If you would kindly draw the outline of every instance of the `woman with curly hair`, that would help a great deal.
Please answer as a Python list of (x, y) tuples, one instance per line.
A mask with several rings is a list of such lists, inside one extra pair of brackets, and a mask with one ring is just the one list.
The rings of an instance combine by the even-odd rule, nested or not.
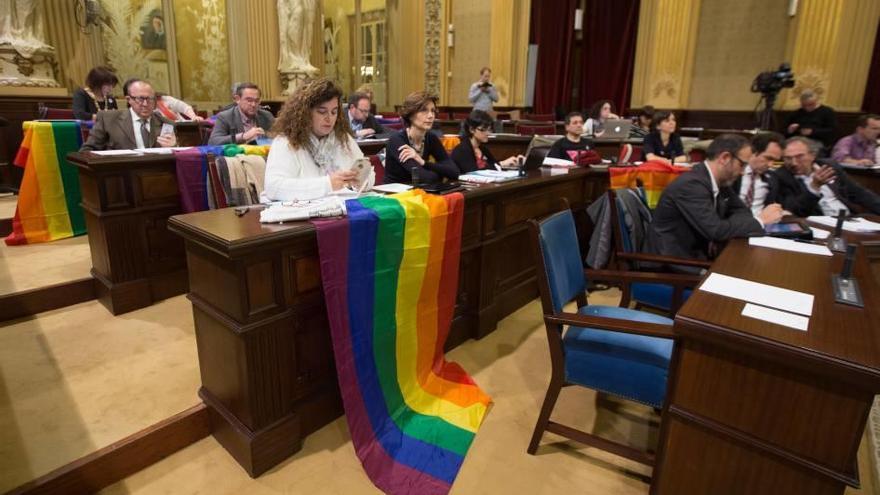
[[(265, 195), (271, 200), (303, 200), (319, 198), (344, 188), (357, 179), (357, 173), (351, 170), (356, 160), (363, 157), (363, 153), (351, 136), (347, 118), (340, 118), (340, 100), (343, 92), (328, 78), (320, 78), (308, 82), (296, 90), (282, 108), (272, 128), (273, 139), (267, 159), (265, 182)], [(372, 187), (375, 177), (371, 169), (365, 190)]]
[(406, 128), (390, 135), (386, 146), (385, 183), (412, 183), (414, 171), (417, 183), (440, 183), (444, 178), (457, 179), (459, 172), (458, 168), (449, 157), (438, 137), (431, 132), (435, 118), (437, 97), (422, 90), (408, 95), (404, 101), (400, 113)]
[(589, 113), (588, 118), (584, 125), (584, 134), (599, 137), (604, 133), (605, 122), (610, 119), (619, 119), (620, 117), (614, 113), (613, 103), (609, 100), (599, 100), (593, 104)]

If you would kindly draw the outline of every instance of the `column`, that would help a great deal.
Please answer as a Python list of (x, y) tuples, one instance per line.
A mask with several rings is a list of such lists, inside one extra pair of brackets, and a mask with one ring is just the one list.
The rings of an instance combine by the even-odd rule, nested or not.
[(839, 111), (860, 111), (871, 60), (874, 39), (880, 17), (880, 3), (875, 0), (813, 0), (799, 3), (788, 39), (786, 58), (791, 61), (796, 80), (796, 86), (780, 95), (785, 109), (796, 109), (799, 105), (799, 96), (805, 89), (812, 89), (819, 95), (823, 102)]
[(521, 106), (525, 104), (525, 94), (530, 12), (531, 0), (492, 0), (490, 40), (490, 63), (493, 73), (493, 80), (499, 92), (498, 106)]
[(682, 108), (687, 106), (695, 51), (700, 7), (700, 0), (642, 0), (640, 10), (640, 22), (637, 42), (631, 107), (637, 107), (649, 104), (659, 108)]

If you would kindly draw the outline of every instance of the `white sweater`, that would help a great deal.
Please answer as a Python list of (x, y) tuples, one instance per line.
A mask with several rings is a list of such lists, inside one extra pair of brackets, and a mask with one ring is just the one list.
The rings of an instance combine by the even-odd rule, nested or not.
[[(302, 148), (293, 150), (286, 136), (276, 136), (273, 141), (267, 158), (264, 197), (271, 201), (283, 201), (316, 199), (327, 195), (332, 191), (329, 171), (321, 168), (314, 160), (308, 150)], [(364, 156), (353, 137), (347, 136), (349, 147), (337, 146), (333, 154), (333, 162), (338, 170), (349, 170), (356, 160)], [(372, 189), (375, 179), (375, 174), (371, 171), (366, 190)]]

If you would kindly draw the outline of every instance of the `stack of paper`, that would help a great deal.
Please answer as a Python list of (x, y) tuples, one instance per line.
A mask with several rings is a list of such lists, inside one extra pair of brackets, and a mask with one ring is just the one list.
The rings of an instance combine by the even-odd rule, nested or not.
[(469, 173), (460, 175), (458, 179), (459, 181), (476, 183), (491, 183), (504, 182), (520, 178), (518, 171), (514, 170), (507, 171), (489, 170), (479, 170)]
[[(859, 233), (880, 232), (880, 223), (869, 221), (863, 218), (851, 218), (853, 219), (844, 221), (843, 226), (843, 230), (848, 232)], [(809, 216), (806, 220), (825, 226), (832, 227), (836, 227), (837, 220), (835, 217), (827, 216)]]
[(741, 314), (746, 316), (804, 331), (807, 329), (814, 301), (813, 295), (712, 272), (698, 289), (700, 290), (747, 302)]
[(323, 198), (314, 200), (286, 202), (271, 205), (260, 212), (260, 221), (263, 223), (275, 223), (289, 221), (303, 221), (312, 218), (342, 216), (346, 214), (345, 202), (342, 198), (335, 196), (330, 196)]
[(564, 168), (572, 168), (577, 167), (573, 161), (562, 159), (550, 157), (545, 157), (541, 165), (545, 167)]
[(826, 246), (817, 244), (798, 242), (787, 239), (771, 237), (753, 237), (749, 239), (749, 246), (756, 246), (801, 253), (828, 256), (832, 256), (831, 252)]

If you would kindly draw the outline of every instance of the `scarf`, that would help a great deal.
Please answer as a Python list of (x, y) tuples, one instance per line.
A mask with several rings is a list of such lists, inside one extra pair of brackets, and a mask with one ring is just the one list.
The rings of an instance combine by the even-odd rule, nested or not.
[(310, 132), (307, 149), (311, 155), (316, 164), (328, 175), (336, 171), (338, 168), (334, 161), (334, 152), (339, 145), (339, 143), (334, 133), (331, 132), (327, 137), (319, 138)]

